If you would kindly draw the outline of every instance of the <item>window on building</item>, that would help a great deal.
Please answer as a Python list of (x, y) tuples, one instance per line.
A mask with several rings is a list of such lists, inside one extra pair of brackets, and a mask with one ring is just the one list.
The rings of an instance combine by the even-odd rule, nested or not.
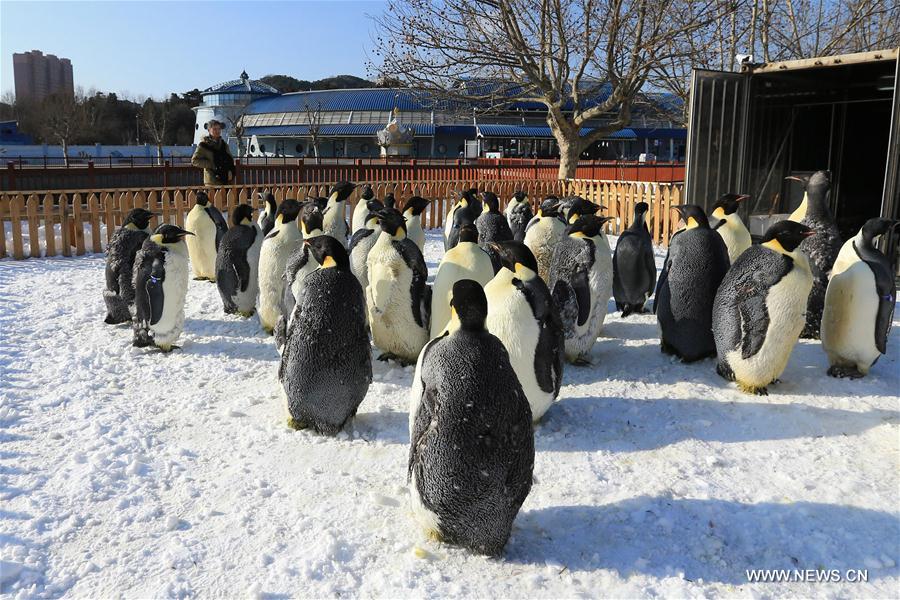
[(304, 148), (303, 144), (298, 144), (300, 143), (296, 144), (295, 149), (296, 153), (300, 154), (303, 153), (304, 149)]
[(256, 149), (254, 144), (251, 144), (250, 147), (250, 153), (255, 152)]
[(265, 144), (260, 144), (260, 152), (264, 153), (266, 152), (266, 148)]

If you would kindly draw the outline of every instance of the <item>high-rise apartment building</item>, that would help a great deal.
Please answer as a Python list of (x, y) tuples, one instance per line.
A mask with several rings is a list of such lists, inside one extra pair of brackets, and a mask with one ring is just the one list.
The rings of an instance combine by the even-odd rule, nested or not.
[(17, 99), (33, 99), (39, 101), (52, 94), (63, 93), (74, 96), (73, 70), (70, 60), (66, 58), (59, 58), (53, 54), (44, 55), (39, 49), (23, 53), (13, 53), (15, 92)]

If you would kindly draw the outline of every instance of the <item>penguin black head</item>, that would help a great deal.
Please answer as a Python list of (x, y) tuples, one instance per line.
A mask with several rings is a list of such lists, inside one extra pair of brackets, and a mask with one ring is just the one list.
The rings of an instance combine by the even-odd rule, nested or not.
[(592, 238), (602, 234), (602, 228), (605, 223), (613, 219), (613, 217), (604, 216), (602, 217), (592, 214), (588, 214), (579, 217), (576, 221), (568, 226), (565, 231), (565, 234), (570, 236)]
[(701, 206), (689, 204), (677, 205), (671, 207), (677, 210), (682, 219), (684, 220), (686, 229), (690, 229), (698, 227), (708, 229), (710, 228), (707, 216)]
[(524, 191), (520, 190), (516, 190), (512, 195), (512, 197), (515, 201), (519, 202), (523, 202), (527, 200), (527, 195)]
[(195, 235), (191, 232), (183, 229), (177, 226), (168, 224), (163, 224), (158, 227), (150, 239), (154, 242), (161, 245), (172, 245), (181, 242), (186, 235)]
[(527, 280), (538, 274), (538, 265), (533, 253), (524, 243), (510, 240), (509, 241), (493, 242), (489, 244), (495, 251), (499, 257), (502, 266), (518, 275), (520, 279)]
[(381, 211), (384, 207), (382, 202), (376, 199), (365, 200), (366, 204), (366, 207), (370, 213), (375, 212)]
[(363, 201), (368, 201), (374, 198), (374, 192), (370, 184), (366, 184), (360, 196)]
[(722, 195), (715, 205), (711, 214), (718, 219), (721, 219), (728, 215), (736, 213), (739, 207), (740, 202), (749, 198), (751, 196), (731, 193), (727, 193)]
[(206, 192), (201, 190), (197, 192), (196, 197), (196, 204), (202, 206), (206, 206), (209, 202), (209, 198)]
[(130, 211), (123, 222), (123, 227), (132, 224), (137, 230), (144, 230), (148, 228), (151, 219), (154, 215), (153, 213), (143, 208), (137, 208)]
[(254, 211), (253, 207), (248, 204), (240, 204), (235, 209), (231, 216), (233, 225), (237, 226), (243, 224), (244, 220), (252, 221), (252, 216)]
[(296, 220), (300, 212), (302, 206), (301, 203), (293, 199), (285, 199), (278, 208), (275, 219), (276, 225), (289, 222)]
[(303, 202), (300, 214), (300, 227), (305, 237), (318, 229), (320, 232), (323, 228), (323, 213), (317, 202)]
[(387, 232), (391, 236), (400, 239), (405, 238), (407, 229), (404, 217), (396, 209), (386, 208), (378, 213), (381, 221), (381, 227), (383, 232)]
[(411, 210), (413, 216), (420, 216), (431, 201), (419, 196), (413, 196), (404, 203), (402, 212), (405, 213)]
[(379, 213), (370, 209), (369, 213), (366, 217), (364, 227), (367, 229), (373, 229), (376, 227), (380, 227), (381, 217)]
[(461, 243), (464, 242), (468, 242), (477, 243), (478, 239), (478, 233), (477, 229), (474, 225), (470, 224), (465, 224), (460, 228), (458, 241)]
[(495, 193), (488, 191), (484, 191), (482, 194), (482, 200), (484, 204), (488, 206), (488, 212), (495, 214), (499, 214), (499, 199)]
[(814, 230), (806, 226), (796, 222), (788, 220), (783, 220), (769, 227), (766, 232), (762, 240), (762, 245), (783, 254), (787, 252), (793, 252), (805, 238), (809, 237), (815, 234)]
[(333, 200), (337, 202), (344, 201), (350, 196), (355, 188), (355, 184), (343, 181), (335, 184), (331, 189), (329, 193), (329, 200)]
[(349, 257), (345, 248), (338, 240), (331, 236), (327, 235), (321, 235), (316, 237), (304, 240), (304, 244), (309, 247), (310, 251), (315, 259), (319, 264), (321, 268), (335, 268), (341, 271), (350, 271), (350, 266)]
[(559, 215), (558, 209), (559, 205), (559, 199), (555, 196), (547, 196), (542, 202), (538, 211), (538, 216), (545, 217), (558, 217)]
[(578, 197), (569, 209), (568, 216), (568, 220), (569, 224), (574, 223), (580, 217), (584, 215), (594, 214), (602, 208), (598, 205), (585, 199)]
[(885, 234), (892, 228), (900, 224), (900, 221), (896, 221), (888, 219), (878, 218), (873, 218), (866, 221), (861, 230), (862, 237), (866, 244), (871, 245), (873, 241), (877, 236)]
[(462, 329), (466, 331), (483, 331), (487, 312), (487, 302), (485, 294), (481, 285), (471, 279), (463, 279), (454, 283), (450, 305), (459, 320)]
[(394, 193), (391, 192), (385, 195), (383, 202), (384, 207), (389, 208), (394, 208), (396, 201)]
[(266, 195), (260, 194), (261, 199), (262, 198), (267, 210), (270, 214), (274, 215), (277, 209), (277, 205), (275, 200), (275, 196), (270, 191), (264, 194)]
[(648, 203), (644, 202), (640, 202), (635, 205), (634, 210), (635, 215), (643, 215), (649, 211), (649, 207)]

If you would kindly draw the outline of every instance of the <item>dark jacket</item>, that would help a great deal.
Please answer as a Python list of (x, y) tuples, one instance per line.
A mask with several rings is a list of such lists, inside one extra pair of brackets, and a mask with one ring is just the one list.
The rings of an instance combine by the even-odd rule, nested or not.
[(195, 150), (191, 161), (193, 166), (204, 169), (204, 185), (227, 185), (229, 181), (229, 172), (234, 175), (234, 161), (227, 144), (223, 138), (216, 140), (209, 136), (205, 136)]

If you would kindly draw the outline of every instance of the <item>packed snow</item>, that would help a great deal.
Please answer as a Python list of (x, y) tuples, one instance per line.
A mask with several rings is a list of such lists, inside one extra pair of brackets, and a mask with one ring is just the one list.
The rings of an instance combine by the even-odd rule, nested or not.
[[(656, 595), (686, 597), (897, 597), (900, 554), (900, 431), (897, 404), (900, 328), (894, 327), (886, 354), (862, 381), (827, 378), (827, 360), (818, 342), (800, 341), (783, 376), (767, 397), (747, 396), (716, 375), (712, 359), (687, 366), (660, 353), (654, 316), (610, 316), (593, 353), (593, 366), (566, 369), (561, 397), (536, 428), (535, 480), (502, 558), (492, 560), (426, 539), (409, 515), (406, 485), (408, 392), (414, 370), (374, 361), (374, 381), (350, 429), (334, 438), (288, 429), (276, 377), (279, 355), (256, 321), (224, 315), (216, 286), (192, 280), (181, 350), (168, 354), (132, 348), (130, 327), (104, 325), (103, 256), (0, 261), (0, 592), (9, 597), (425, 597), (631, 597)], [(868, 583), (747, 583), (747, 569), (866, 569)], [(433, 276), (442, 252), (439, 231), (428, 233), (426, 257)]]

